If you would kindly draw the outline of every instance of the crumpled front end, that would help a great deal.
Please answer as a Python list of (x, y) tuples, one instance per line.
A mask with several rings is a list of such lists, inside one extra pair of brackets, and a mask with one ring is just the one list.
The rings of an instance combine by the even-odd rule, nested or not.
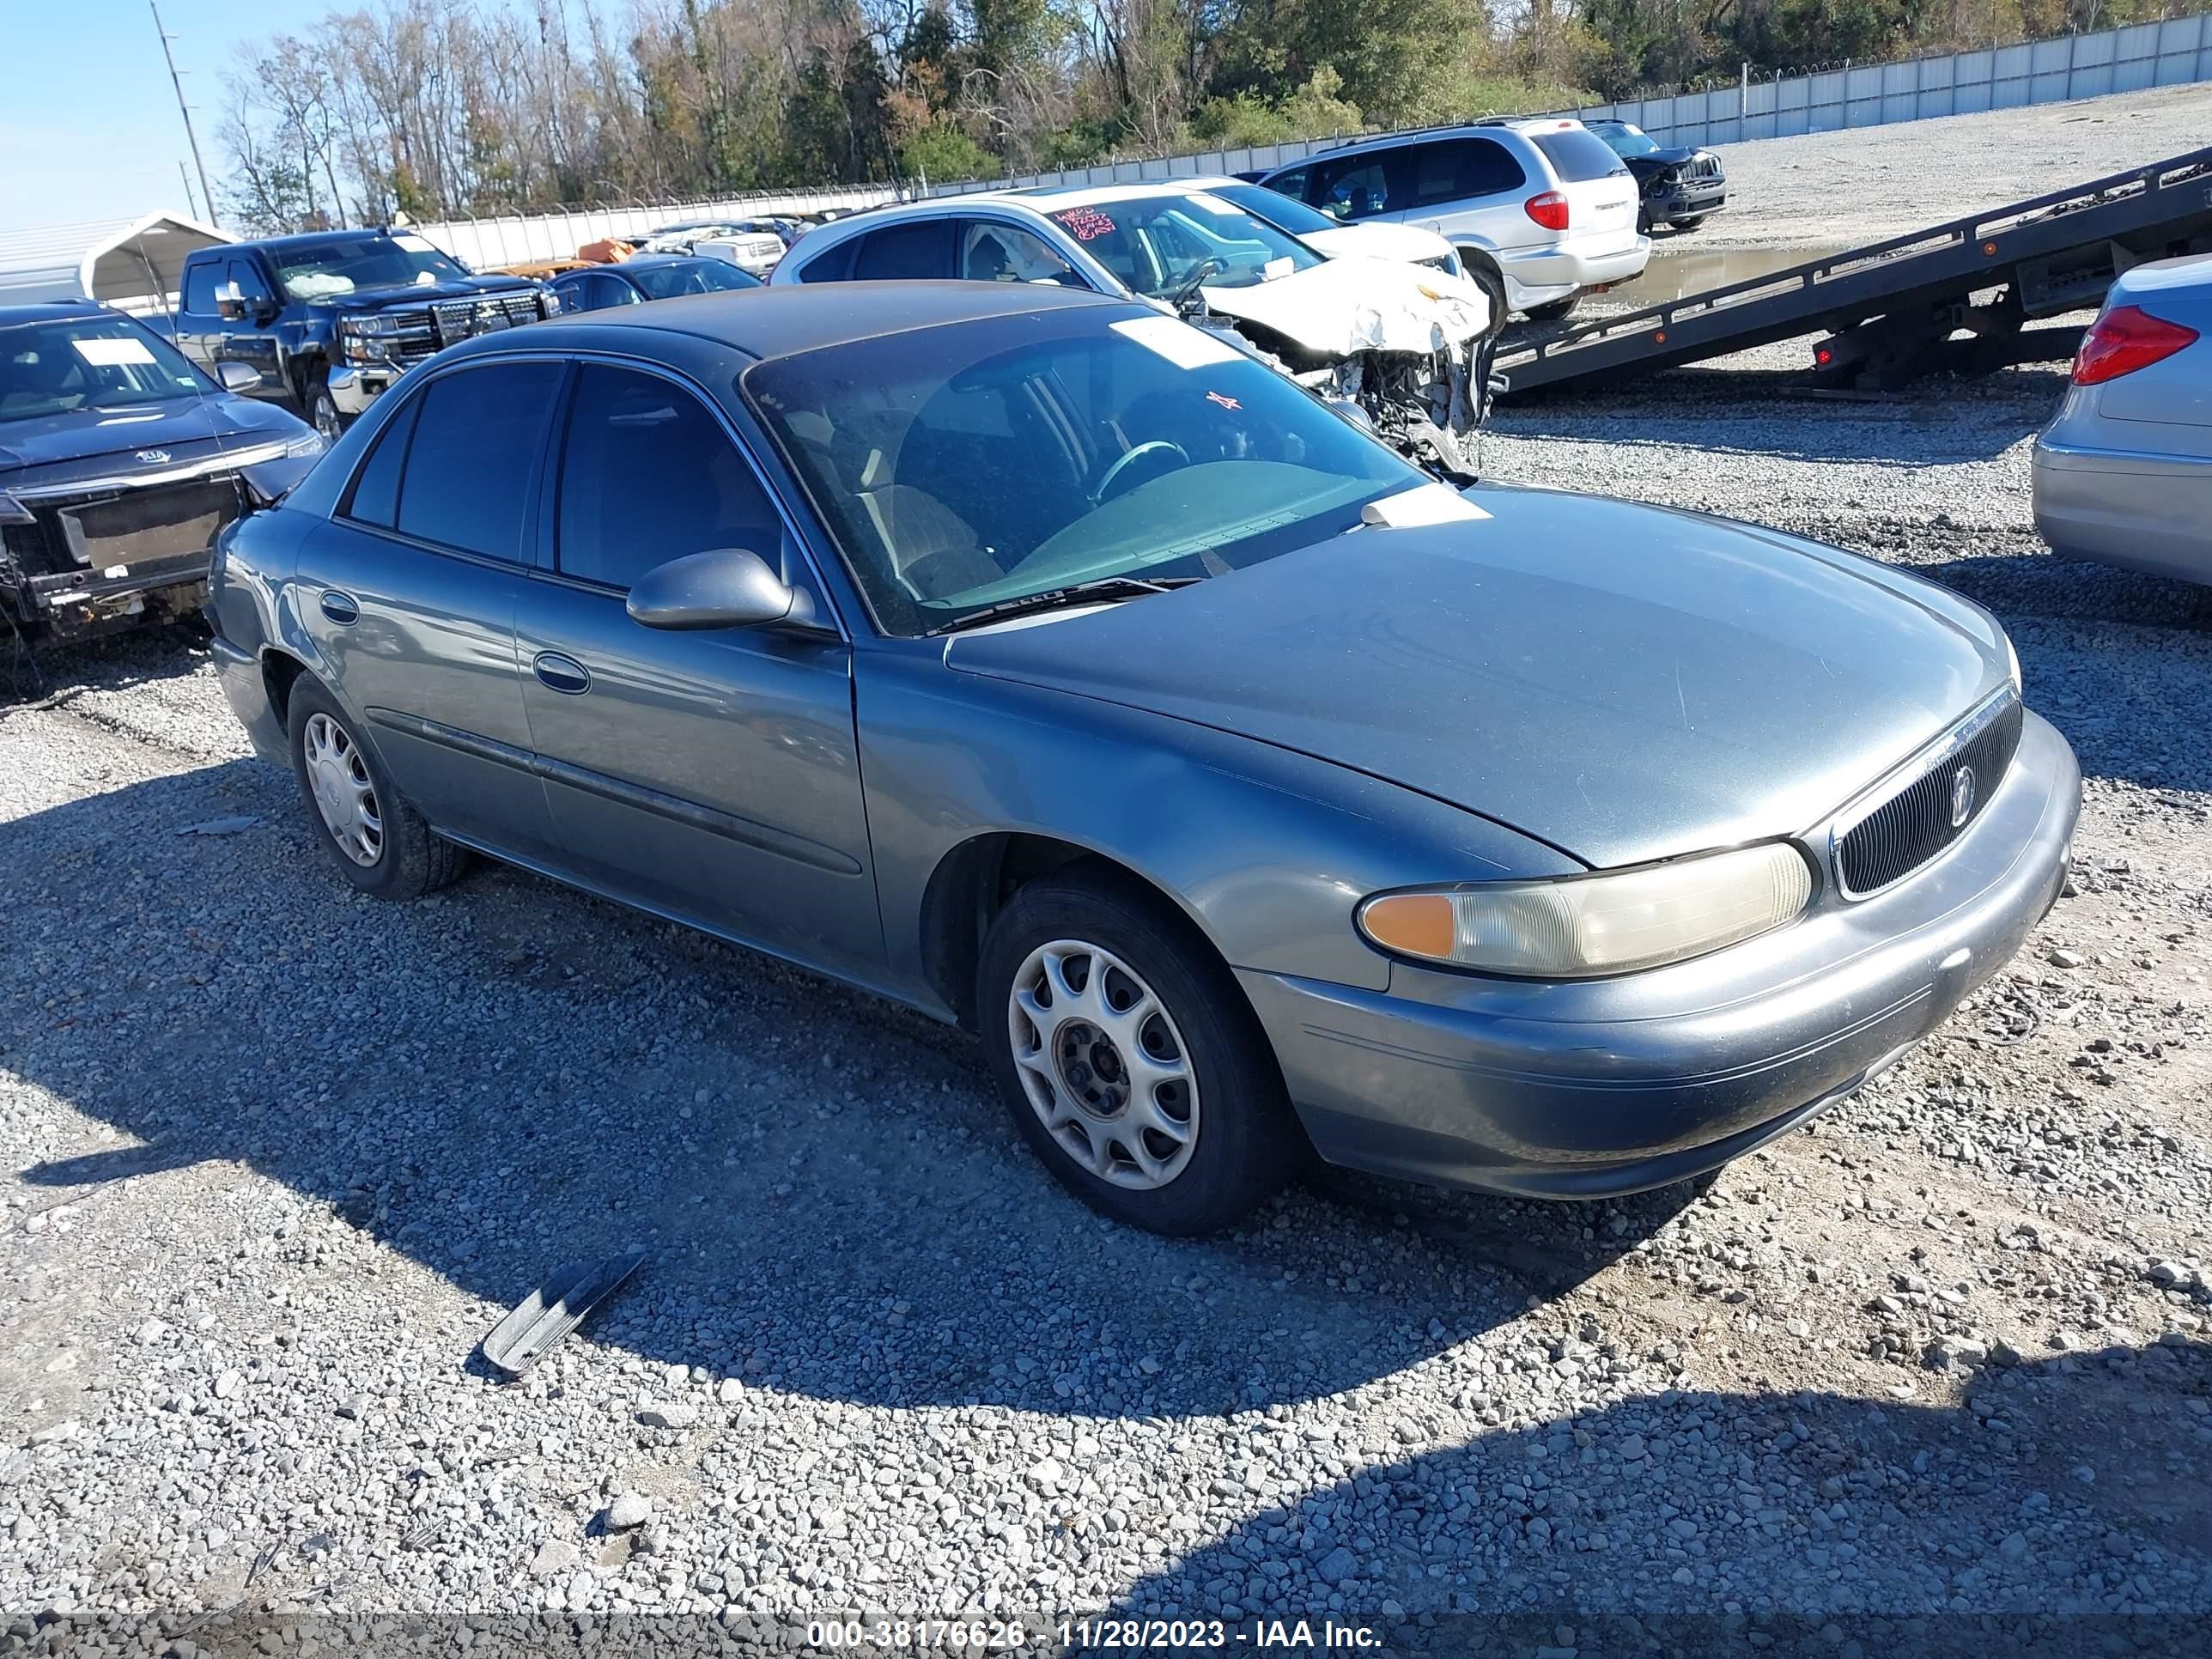
[(1467, 278), (1386, 261), (1345, 258), (1278, 280), (1238, 288), (1202, 289), (1206, 307), (1291, 378), (1344, 410), (1417, 464), (1455, 483), (1473, 481), (1476, 467), (1462, 440), (1479, 428), (1487, 406), (1488, 343), (1494, 337), (1487, 297)]

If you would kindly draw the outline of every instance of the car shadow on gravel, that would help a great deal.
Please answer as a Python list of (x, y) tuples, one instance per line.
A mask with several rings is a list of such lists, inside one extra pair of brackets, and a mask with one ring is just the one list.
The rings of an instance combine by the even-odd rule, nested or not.
[(68, 701), (76, 692), (87, 689), (119, 690), (154, 681), (190, 677), (204, 662), (210, 629), (196, 618), (145, 624), (130, 630), (65, 645), (28, 648), (12, 633), (0, 636), (0, 714), (25, 703)]
[[(302, 1200), (285, 1249), (334, 1252), (328, 1272), (357, 1280), (386, 1247), (423, 1265), (476, 1300), (460, 1318), (489, 1327), (562, 1262), (642, 1245), (651, 1259), (577, 1337), (649, 1363), (869, 1406), (983, 1403), (1065, 1415), (1173, 1417), (1291, 1403), (1342, 1391), (1420, 1361), (1591, 1275), (1660, 1229), (1692, 1194), (1683, 1188), (1613, 1205), (1538, 1205), (1451, 1195), (1332, 1173), (1281, 1199), (1237, 1234), (1201, 1243), (1163, 1240), (1102, 1221), (1061, 1190), (1018, 1140), (971, 1038), (877, 999), (518, 872), (487, 865), (434, 899), (397, 906), (358, 898), (324, 864), (285, 774), (239, 760), (116, 790), (0, 826), (0, 875), (18, 947), (0, 955), (0, 1066), (132, 1139), (130, 1148), (58, 1147), (23, 1178), (76, 1198), (94, 1183), (124, 1182), (98, 1208), (143, 1228), (174, 1291), (191, 1289), (251, 1240), (166, 1231), (163, 1183), (195, 1181), (191, 1164), (237, 1161), (287, 1185)], [(236, 835), (176, 836), (176, 826), (233, 814), (255, 820)], [(474, 1334), (460, 1329), (452, 1361), (466, 1364)]]
[[(1134, 1588), (1109, 1617), (1328, 1617), (1382, 1626), (1395, 1651), (1646, 1654), (1714, 1651), (1834, 1655), (1852, 1639), (1869, 1655), (2112, 1652), (2097, 1616), (2127, 1611), (2158, 1651), (2202, 1651), (2183, 1640), (2212, 1609), (2212, 1507), (2199, 1471), (2212, 1451), (2212, 1346), (2171, 1340), (1965, 1372), (1961, 1398), (1932, 1405), (1809, 1392), (1751, 1395), (1684, 1389), (1649, 1394), (1424, 1454), (1311, 1491), (1182, 1556)], [(1919, 1374), (1948, 1396), (1951, 1382)]]

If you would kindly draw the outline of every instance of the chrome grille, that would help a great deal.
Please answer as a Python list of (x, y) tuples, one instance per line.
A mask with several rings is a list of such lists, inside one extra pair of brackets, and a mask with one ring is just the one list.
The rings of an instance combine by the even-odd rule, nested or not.
[(1845, 896), (1861, 898), (1887, 887), (1931, 860), (1974, 822), (2008, 772), (2021, 738), (2025, 710), (2016, 696), (2008, 695), (1984, 707), (1960, 727), (1911, 781), (1858, 817), (1833, 838), (1837, 874)]
[(537, 320), (538, 313), (535, 295), (526, 292), (437, 302), (430, 309), (438, 345), (441, 346), (482, 334), (501, 331)]
[(1717, 158), (1705, 155), (1699, 155), (1692, 157), (1688, 165), (1688, 170), (1691, 176), (1700, 179), (1709, 179), (1717, 176), (1719, 170)]

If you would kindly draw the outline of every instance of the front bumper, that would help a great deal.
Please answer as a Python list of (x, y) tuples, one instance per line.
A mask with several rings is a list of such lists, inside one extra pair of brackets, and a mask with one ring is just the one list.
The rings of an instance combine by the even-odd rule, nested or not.
[(2167, 454), (2057, 442), (2039, 435), (2032, 452), (2033, 499), (2036, 530), (2057, 553), (2198, 583), (2212, 583), (2212, 457)]
[(405, 372), (404, 365), (338, 365), (330, 368), (325, 380), (339, 413), (349, 418), (356, 416)]
[(1936, 1027), (2010, 958), (2054, 900), (2063, 879), (2080, 799), (2080, 774), (2069, 746), (2049, 724), (2030, 714), (2007, 781), (1970, 829), (1922, 871), (1875, 898), (1848, 904), (1828, 896), (1791, 927), (1700, 959), (1612, 980), (1537, 985), (1395, 966), (1388, 994), (1246, 970), (1238, 975), (1278, 1054), (1290, 1095), (1317, 1151), (1331, 1162), (1419, 1181), (1535, 1197), (1596, 1198), (1665, 1185), (1720, 1166), (1835, 1103)]
[(1724, 180), (1699, 180), (1692, 185), (1682, 185), (1643, 198), (1647, 217), (1655, 223), (1665, 223), (1683, 218), (1707, 216), (1725, 209), (1727, 194)]

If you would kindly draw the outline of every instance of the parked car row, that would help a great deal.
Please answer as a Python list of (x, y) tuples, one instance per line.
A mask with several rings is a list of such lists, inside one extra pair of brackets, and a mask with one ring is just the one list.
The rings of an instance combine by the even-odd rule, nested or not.
[[(1139, 283), (1242, 295), (1326, 276), (1242, 224), (1195, 237), (1193, 205), (1166, 191), (1100, 202), (1038, 195), (866, 216), (799, 248), (765, 289), (620, 306), (465, 340), (398, 383), (278, 501), (224, 528), (208, 609), (224, 690), (258, 753), (289, 767), (332, 870), (364, 894), (405, 900), (453, 881), (478, 852), (841, 978), (976, 1033), (1018, 1133), (1067, 1187), (1111, 1218), (1167, 1232), (1206, 1232), (1244, 1217), (1309, 1158), (1528, 1197), (1591, 1197), (1683, 1180), (1786, 1133), (1875, 1077), (2008, 961), (2064, 881), (2081, 781), (2067, 743), (2023, 705), (2018, 660), (1997, 622), (1970, 600), (1895, 568), (1762, 528), (1559, 492), (1440, 483), (1214, 327), (1164, 313)], [(850, 281), (893, 262), (1002, 258), (998, 281)]]

